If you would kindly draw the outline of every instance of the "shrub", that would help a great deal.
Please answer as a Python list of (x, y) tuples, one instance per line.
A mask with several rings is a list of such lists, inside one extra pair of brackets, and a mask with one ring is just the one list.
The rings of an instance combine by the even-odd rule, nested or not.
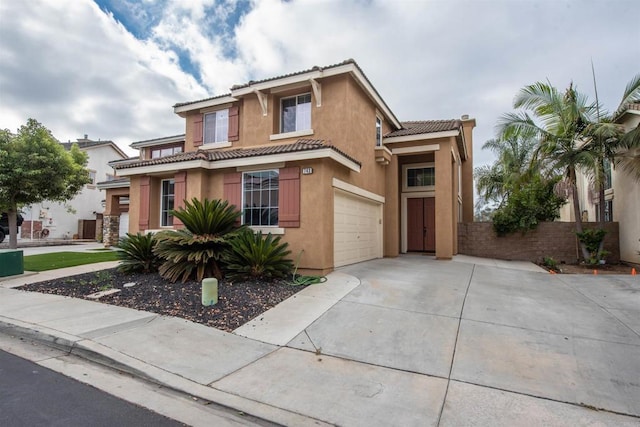
[(586, 229), (582, 232), (575, 233), (577, 236), (580, 242), (584, 244), (586, 249), (589, 253), (589, 259), (585, 261), (590, 265), (596, 264), (608, 254), (603, 251), (599, 253), (600, 246), (605, 237), (606, 231), (602, 229)]
[(547, 256), (543, 257), (543, 265), (549, 269), (555, 271), (559, 271), (558, 266), (558, 262), (552, 257), (545, 257)]
[(559, 209), (566, 201), (555, 194), (554, 187), (559, 178), (546, 181), (539, 177), (534, 177), (511, 194), (504, 205), (500, 206), (494, 213), (492, 219), (494, 229), (499, 237), (519, 231), (524, 232), (535, 229), (540, 222), (551, 221), (559, 217)]
[(270, 233), (264, 237), (261, 232), (255, 233), (249, 229), (245, 229), (230, 240), (230, 249), (225, 256), (226, 270), (229, 277), (236, 278), (270, 279), (283, 277), (289, 274), (293, 268), (293, 262), (286, 257), (292, 252), (288, 248), (288, 243), (280, 243), (281, 237), (273, 237)]
[(138, 233), (134, 235), (127, 233), (125, 237), (121, 239), (117, 246), (120, 250), (117, 257), (121, 260), (118, 270), (125, 273), (140, 272), (148, 273), (157, 271), (160, 259), (152, 252), (157, 242), (153, 233), (143, 234)]
[(180, 279), (184, 282), (195, 276), (196, 280), (200, 281), (206, 277), (222, 278), (222, 272), (219, 263), (225, 250), (229, 247), (228, 241), (238, 229), (236, 222), (241, 213), (236, 210), (235, 206), (229, 205), (227, 201), (205, 199), (201, 202), (194, 198), (191, 202), (185, 201), (185, 208), (171, 213), (184, 224), (185, 229), (160, 232), (157, 236), (158, 242), (153, 252), (164, 260), (159, 269), (160, 274), (167, 279), (174, 282)]

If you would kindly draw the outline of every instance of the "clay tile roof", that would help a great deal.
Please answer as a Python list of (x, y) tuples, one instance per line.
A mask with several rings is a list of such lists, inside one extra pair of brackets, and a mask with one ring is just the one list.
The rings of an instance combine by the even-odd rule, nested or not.
[[(362, 73), (362, 71), (354, 59), (348, 59), (339, 63), (321, 67), (319, 66), (315, 66), (309, 69), (304, 70), (273, 77), (257, 80), (252, 80), (246, 83), (232, 86), (231, 90), (235, 90), (248, 87), (255, 84), (272, 81), (303, 74), (315, 71), (334, 68), (348, 64), (354, 64)], [(197, 103), (225, 97), (233, 95), (230, 93), (219, 95), (213, 97), (192, 101), (177, 103), (173, 106), (174, 108)]]
[(156, 159), (142, 160), (137, 159), (129, 162), (120, 162), (112, 164), (113, 169), (121, 169), (162, 164), (176, 163), (195, 160), (203, 160), (212, 162), (224, 160), (255, 157), (278, 154), (325, 149), (329, 148), (361, 166), (361, 163), (329, 143), (322, 140), (306, 139), (300, 139), (295, 142), (290, 144), (274, 145), (269, 146), (207, 151), (203, 150), (181, 153)]
[(317, 66), (312, 67), (312, 68), (287, 74), (282, 75), (259, 80), (255, 81), (250, 81), (244, 84), (235, 85), (230, 89), (234, 90), (247, 87), (253, 84), (261, 83), (280, 79), (290, 77), (307, 73), (313, 71), (317, 71), (327, 69), (335, 68), (344, 65), (349, 64), (353, 64), (357, 65), (354, 59), (348, 59), (339, 63), (326, 66), (323, 67)]
[(439, 120), (417, 121), (411, 121), (401, 122), (403, 128), (389, 133), (385, 135), (385, 138), (389, 137), (393, 137), (413, 135), (440, 132), (454, 130), (458, 130), (461, 125), (460, 120), (454, 119), (449, 120)]

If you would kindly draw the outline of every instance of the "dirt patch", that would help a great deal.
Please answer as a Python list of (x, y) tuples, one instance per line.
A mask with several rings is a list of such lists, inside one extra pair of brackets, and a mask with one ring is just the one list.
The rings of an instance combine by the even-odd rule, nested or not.
[[(306, 286), (293, 286), (284, 280), (270, 282), (254, 281), (232, 281), (224, 280), (219, 283), (219, 300), (215, 306), (202, 306), (201, 301), (201, 284), (195, 281), (172, 283), (164, 279), (158, 274), (125, 274), (111, 269), (21, 286), (21, 290), (60, 295), (78, 298), (84, 298), (93, 293), (110, 289), (120, 289), (119, 293), (101, 297), (99, 302), (170, 316), (180, 317), (201, 324), (230, 332), (303, 289)], [(123, 286), (134, 282), (133, 286)]]
[[(594, 269), (597, 274), (614, 274), (618, 275), (623, 274), (631, 274), (633, 267), (623, 264), (607, 264), (594, 266), (581, 264), (558, 264), (556, 272), (562, 274), (594, 274)], [(550, 269), (543, 265), (540, 266), (548, 270)], [(640, 274), (640, 269), (636, 268), (638, 274)]]

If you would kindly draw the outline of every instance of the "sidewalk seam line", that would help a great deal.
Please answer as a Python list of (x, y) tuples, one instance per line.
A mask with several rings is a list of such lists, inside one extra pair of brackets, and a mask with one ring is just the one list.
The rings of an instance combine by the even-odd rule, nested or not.
[(583, 403), (570, 402), (543, 396), (540, 396), (524, 392), (511, 390), (494, 386), (476, 383), (459, 379), (452, 379), (451, 381), (475, 386), (514, 394), (557, 403), (569, 405), (598, 412), (603, 412), (640, 419), (640, 415), (631, 414), (612, 410), (603, 408), (596, 408), (590, 405)]
[(439, 412), (437, 421), (436, 425), (439, 426), (440, 425), (446, 402), (451, 381), (451, 376), (453, 369), (460, 331), (463, 318), (464, 308), (469, 291), (473, 278), (475, 271), (476, 265), (474, 264), (470, 274), (469, 279), (463, 300), (459, 318), (458, 323), (451, 362), (450, 368), (447, 380), (447, 384), (444, 395), (442, 405)]

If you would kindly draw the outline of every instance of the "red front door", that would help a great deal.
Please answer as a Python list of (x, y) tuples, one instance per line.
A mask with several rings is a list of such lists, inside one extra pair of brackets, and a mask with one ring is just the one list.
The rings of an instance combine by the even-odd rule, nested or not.
[(429, 197), (427, 198), (411, 198), (407, 199), (407, 251), (418, 251), (435, 252), (435, 198)]

